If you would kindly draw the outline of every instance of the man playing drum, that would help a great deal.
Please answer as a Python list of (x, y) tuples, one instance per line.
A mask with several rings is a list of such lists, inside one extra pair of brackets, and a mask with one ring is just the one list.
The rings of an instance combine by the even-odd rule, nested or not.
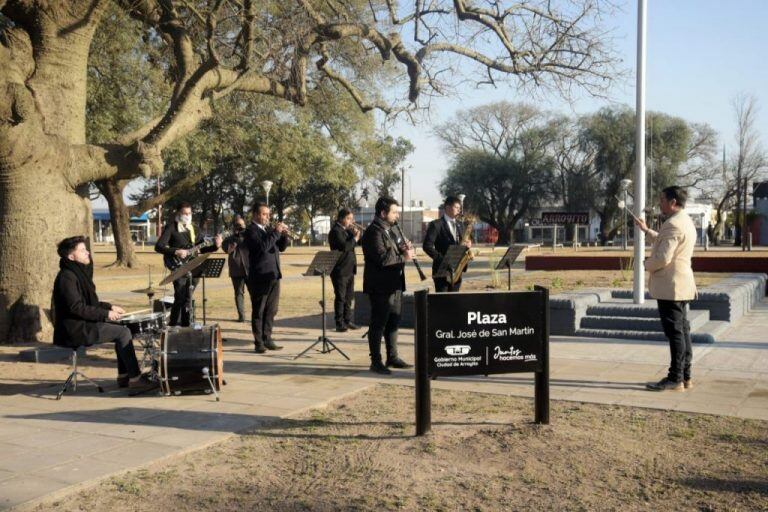
[(119, 387), (128, 387), (133, 395), (153, 389), (156, 385), (141, 374), (133, 345), (131, 332), (127, 327), (110, 322), (117, 322), (125, 312), (122, 308), (99, 301), (92, 277), (93, 269), (85, 237), (77, 236), (64, 239), (58, 245), (58, 253), (60, 257), (60, 270), (55, 280), (52, 301), (52, 315), (54, 323), (54, 344), (70, 348), (74, 348), (108, 342), (114, 342), (117, 355), (118, 375), (117, 382)]

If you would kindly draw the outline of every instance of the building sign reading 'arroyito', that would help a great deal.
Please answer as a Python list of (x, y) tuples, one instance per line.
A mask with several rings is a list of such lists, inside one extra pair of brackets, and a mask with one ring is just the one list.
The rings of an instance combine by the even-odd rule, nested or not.
[(589, 212), (542, 212), (541, 219), (533, 219), (531, 224), (538, 225), (555, 225), (578, 224), (584, 225), (589, 224)]

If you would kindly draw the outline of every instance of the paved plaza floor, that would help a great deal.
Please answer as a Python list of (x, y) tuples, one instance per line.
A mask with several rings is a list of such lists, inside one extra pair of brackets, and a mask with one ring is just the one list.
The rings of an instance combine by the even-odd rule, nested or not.
[[(286, 349), (262, 355), (253, 354), (248, 325), (221, 321), (225, 339), (225, 370), (227, 383), (217, 403), (211, 395), (168, 397), (157, 396), (129, 397), (111, 381), (104, 382), (108, 392), (101, 395), (88, 385), (56, 402), (56, 389), (48, 384), (16, 394), (0, 394), (0, 509), (15, 507), (23, 509), (85, 487), (117, 474), (150, 465), (222, 440), (246, 429), (256, 428), (266, 420), (290, 416), (380, 383), (413, 385), (413, 371), (403, 369), (383, 378), (367, 371), (369, 350), (359, 331), (330, 335), (351, 358), (349, 362), (338, 353), (322, 354), (314, 352), (296, 361), (292, 358), (318, 337), (320, 316), (279, 320), (275, 337)], [(683, 393), (653, 393), (644, 390), (644, 384), (664, 376), (669, 356), (667, 344), (654, 342), (554, 337), (551, 344), (551, 399), (625, 405), (768, 420), (768, 302), (763, 302), (729, 330), (717, 344), (694, 346), (694, 388)], [(485, 377), (443, 378), (433, 382), (433, 387), (520, 396), (533, 396), (533, 376), (524, 373)], [(410, 361), (413, 357), (413, 330), (403, 330), (400, 337), (401, 353)]]

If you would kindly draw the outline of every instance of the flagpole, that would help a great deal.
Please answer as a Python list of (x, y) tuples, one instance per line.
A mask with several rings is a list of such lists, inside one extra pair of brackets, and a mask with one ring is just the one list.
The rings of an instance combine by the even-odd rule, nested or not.
[[(636, 150), (634, 204), (635, 215), (641, 219), (645, 219), (646, 178), (645, 165), (645, 77), (646, 55), (646, 31), (647, 21), (646, 0), (638, 0), (637, 41), (636, 109)], [(643, 304), (645, 300), (645, 275), (644, 270), (645, 248), (645, 233), (635, 226), (634, 231), (634, 270), (633, 299), (635, 304)]]

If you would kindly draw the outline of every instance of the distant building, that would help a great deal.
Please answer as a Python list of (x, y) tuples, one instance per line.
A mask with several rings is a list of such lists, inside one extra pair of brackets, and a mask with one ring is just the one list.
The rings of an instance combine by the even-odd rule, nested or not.
[(753, 245), (768, 245), (768, 181), (753, 183), (753, 209), (755, 216), (750, 227), (750, 231), (753, 237)]
[[(139, 216), (130, 217), (130, 228), (132, 240), (138, 243), (153, 243), (157, 238), (155, 225), (152, 221), (150, 215), (150, 210)], [(114, 243), (114, 236), (110, 222), (111, 218), (108, 210), (100, 209), (93, 209), (93, 240), (98, 243)]]

